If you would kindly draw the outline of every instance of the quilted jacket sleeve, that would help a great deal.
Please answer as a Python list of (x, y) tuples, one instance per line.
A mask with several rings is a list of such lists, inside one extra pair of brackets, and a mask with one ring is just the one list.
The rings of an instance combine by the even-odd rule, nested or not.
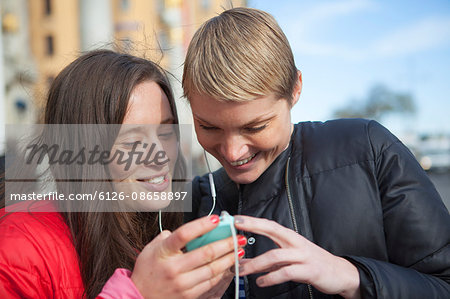
[(368, 127), (368, 134), (375, 157), (377, 176), (383, 213), (386, 243), (390, 263), (383, 262), (368, 258), (352, 256), (348, 257), (358, 268), (361, 278), (361, 289), (363, 298), (450, 298), (450, 216), (439, 195), (428, 177), (409, 150), (387, 130), (376, 122), (371, 122)]
[(51, 285), (46, 282), (42, 280), (38, 277), (27, 271), (15, 269), (15, 271), (9, 271), (10, 268), (4, 264), (0, 264), (0, 298), (42, 298), (51, 297)]
[(0, 298), (53, 298), (54, 294), (51, 282), (51, 279), (46, 271), (42, 271), (45, 267), (45, 262), (41, 255), (38, 247), (32, 242), (29, 239), (25, 233), (21, 233), (16, 227), (7, 225), (1, 225), (0, 230)]

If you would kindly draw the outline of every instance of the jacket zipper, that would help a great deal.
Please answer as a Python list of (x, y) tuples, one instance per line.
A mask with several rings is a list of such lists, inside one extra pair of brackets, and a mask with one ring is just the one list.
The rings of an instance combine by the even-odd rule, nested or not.
[[(237, 213), (239, 216), (242, 212), (242, 202), (241, 189), (239, 184), (237, 184), (239, 198), (238, 196), (238, 209)], [(246, 298), (250, 298), (249, 294), (248, 285), (248, 280), (247, 276), (245, 276), (243, 277), (244, 281), (244, 286), (245, 296)], [(235, 283), (239, 283), (239, 281), (235, 281)]]
[[(285, 184), (288, 200), (291, 217), (295, 232), (299, 233), (298, 227), (297, 224), (295, 217), (295, 212), (290, 191), (289, 182), (289, 176), (288, 171), (289, 167), (290, 157), (288, 157), (285, 170)], [(312, 288), (310, 284), (307, 284), (307, 286), (309, 294), (309, 299), (313, 299), (313, 297)]]

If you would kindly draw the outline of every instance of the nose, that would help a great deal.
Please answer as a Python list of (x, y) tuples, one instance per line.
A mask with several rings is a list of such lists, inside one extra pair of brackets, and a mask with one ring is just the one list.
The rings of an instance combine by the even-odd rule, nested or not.
[(246, 141), (244, 137), (238, 134), (229, 134), (223, 138), (220, 144), (220, 152), (223, 157), (229, 162), (234, 162), (245, 158), (248, 151), (248, 147)]
[(167, 166), (170, 160), (167, 152), (165, 148), (163, 143), (155, 135), (155, 138), (151, 138), (148, 143), (145, 149), (144, 154), (144, 162), (143, 164), (145, 167), (156, 168), (158, 169)]

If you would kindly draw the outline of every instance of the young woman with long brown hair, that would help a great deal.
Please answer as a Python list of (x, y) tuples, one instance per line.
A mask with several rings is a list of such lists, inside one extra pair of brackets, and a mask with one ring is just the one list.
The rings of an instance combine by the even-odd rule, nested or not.
[[(142, 211), (111, 209), (108, 213), (95, 203), (76, 203), (69, 201), (51, 202), (45, 201), (15, 204), (9, 207), (25, 207), (25, 212), (6, 213), (5, 208), (0, 209), (0, 297), (5, 298), (126, 298), (195, 298), (215, 293), (214, 286), (229, 273), (228, 269), (234, 264), (233, 245), (231, 238), (211, 244), (187, 253), (182, 250), (186, 243), (214, 228), (219, 220), (217, 216), (205, 217), (182, 226), (182, 213), (163, 213), (162, 222), (163, 232), (158, 227), (158, 211), (168, 205), (152, 202)], [(38, 139), (41, 145), (56, 139), (50, 128), (54, 125), (92, 124), (100, 125), (93, 134), (97, 139), (78, 133), (70, 137), (65, 133), (59, 136), (58, 146), (71, 145), (76, 139), (79, 144), (98, 143), (109, 151), (126, 149), (136, 144), (135, 136), (156, 137), (160, 144), (168, 143), (177, 144), (179, 132), (174, 128), (164, 129), (166, 125), (178, 124), (177, 112), (169, 83), (162, 69), (151, 61), (107, 50), (99, 50), (84, 54), (69, 65), (56, 77), (50, 89), (45, 110), (44, 129)], [(182, 156), (175, 150), (167, 153), (168, 159), (157, 165), (135, 165), (123, 172), (122, 165), (115, 160), (109, 165), (96, 168), (101, 179), (110, 179), (92, 183), (89, 165), (75, 165), (67, 170), (55, 164), (49, 167), (53, 176), (77, 179), (69, 184), (63, 180), (56, 181), (57, 191), (67, 195), (72, 192), (120, 191), (122, 193), (146, 190), (171, 191), (173, 177), (181, 178), (183, 170)], [(143, 130), (134, 128), (132, 138), (127, 135), (122, 138), (121, 131), (128, 125), (153, 125), (155, 129)], [(101, 125), (110, 125), (114, 128), (101, 133)], [(125, 202), (109, 202), (110, 207)], [(240, 243), (245, 243), (245, 239), (241, 236)]]

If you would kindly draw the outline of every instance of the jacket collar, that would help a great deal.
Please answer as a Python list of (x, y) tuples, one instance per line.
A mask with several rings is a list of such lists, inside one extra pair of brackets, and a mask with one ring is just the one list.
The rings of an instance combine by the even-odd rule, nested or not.
[(268, 200), (278, 195), (285, 187), (285, 169), (287, 160), (291, 154), (294, 144), (294, 137), (297, 131), (297, 126), (294, 126), (294, 129), (291, 135), (291, 139), (287, 148), (282, 152), (279, 155), (257, 180), (250, 184), (239, 184), (239, 187), (244, 204), (249, 208), (257, 202)]

